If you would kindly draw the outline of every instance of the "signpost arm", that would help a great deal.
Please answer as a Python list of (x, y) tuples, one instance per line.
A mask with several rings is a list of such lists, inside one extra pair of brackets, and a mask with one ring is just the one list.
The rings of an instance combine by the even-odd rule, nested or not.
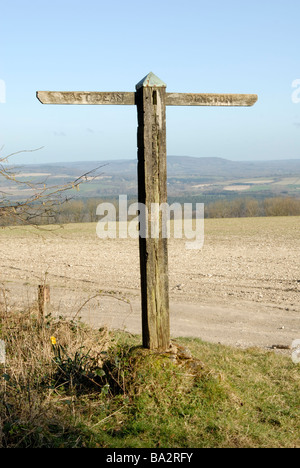
[(94, 92), (78, 91), (72, 92), (60, 91), (37, 91), (36, 96), (39, 101), (43, 104), (68, 105), (135, 105), (135, 92)]
[(166, 106), (209, 106), (242, 107), (250, 107), (254, 105), (257, 101), (258, 97), (256, 94), (206, 94), (184, 93), (166, 93)]

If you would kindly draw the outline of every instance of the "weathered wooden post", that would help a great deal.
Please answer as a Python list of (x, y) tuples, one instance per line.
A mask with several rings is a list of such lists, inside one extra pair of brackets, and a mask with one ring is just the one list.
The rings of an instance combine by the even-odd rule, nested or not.
[[(136, 92), (67, 92), (37, 91), (37, 98), (44, 104), (93, 105), (137, 105), (138, 117), (138, 195), (139, 201), (145, 208), (140, 214), (141, 225), (140, 236), (140, 258), (141, 280), (143, 347), (164, 351), (169, 348), (170, 340), (167, 239), (163, 238), (162, 214), (160, 210), (153, 212), (152, 206), (158, 206), (167, 202), (166, 110), (166, 106), (252, 106), (257, 100), (257, 95), (247, 94), (222, 94), (166, 93), (166, 84), (153, 74), (150, 73), (136, 85)], [(151, 217), (147, 217), (146, 212), (151, 213)], [(153, 236), (153, 231), (159, 235)]]
[(0, 364), (5, 365), (6, 361), (6, 344), (4, 340), (0, 340)]
[(39, 285), (38, 288), (38, 300), (39, 318), (39, 322), (42, 323), (44, 319), (45, 315), (47, 315), (50, 302), (50, 286), (48, 285)]
[[(142, 305), (143, 346), (150, 349), (165, 350), (169, 348), (170, 344), (169, 299), (168, 262), (167, 239), (162, 236), (163, 229), (161, 211), (154, 213), (152, 209), (153, 205), (159, 206), (163, 203), (167, 203), (167, 174), (166, 141), (166, 84), (152, 74), (137, 84), (136, 100), (138, 116), (138, 200), (146, 209), (139, 214), (142, 218), (140, 236), (140, 258)], [(158, 238), (152, 236), (153, 231), (158, 231)], [(153, 223), (159, 223), (153, 230)]]

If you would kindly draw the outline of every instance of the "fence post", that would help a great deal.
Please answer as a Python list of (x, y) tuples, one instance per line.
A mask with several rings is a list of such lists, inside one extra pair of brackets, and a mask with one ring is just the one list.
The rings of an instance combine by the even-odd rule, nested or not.
[(38, 288), (38, 300), (39, 318), (39, 322), (43, 322), (45, 315), (47, 315), (49, 307), (50, 301), (50, 286), (48, 285), (39, 285)]

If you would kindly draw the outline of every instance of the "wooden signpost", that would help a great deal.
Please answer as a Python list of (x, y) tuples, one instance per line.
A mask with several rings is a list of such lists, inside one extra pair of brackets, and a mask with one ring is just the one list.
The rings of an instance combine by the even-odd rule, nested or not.
[[(151, 72), (136, 85), (136, 92), (61, 92), (37, 91), (37, 97), (42, 104), (101, 105), (136, 105), (138, 116), (138, 201), (144, 205), (150, 214), (152, 203), (162, 204), (167, 202), (166, 110), (166, 106), (253, 106), (257, 100), (257, 95), (247, 94), (202, 94), (180, 93), (166, 93), (166, 84)], [(170, 346), (168, 263), (167, 239), (162, 236), (163, 229), (161, 217), (155, 220), (149, 216), (147, 222), (141, 222), (147, 232), (151, 234), (154, 221), (159, 223), (159, 236), (152, 238), (144, 232), (140, 231), (140, 255), (142, 314), (143, 346), (152, 350), (167, 351)]]

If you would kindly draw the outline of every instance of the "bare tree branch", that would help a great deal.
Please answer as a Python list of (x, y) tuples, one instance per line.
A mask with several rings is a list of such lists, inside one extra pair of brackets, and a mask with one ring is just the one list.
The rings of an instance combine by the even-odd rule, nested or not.
[(73, 198), (70, 192), (73, 190), (79, 190), (79, 186), (83, 183), (94, 181), (100, 174), (96, 172), (103, 166), (99, 166), (92, 170), (87, 172), (70, 182), (60, 185), (47, 185), (47, 178), (41, 181), (35, 182), (28, 180), (20, 180), (18, 173), (19, 167), (8, 165), (10, 158), (20, 154), (38, 151), (43, 148), (38, 148), (33, 150), (24, 150), (9, 154), (8, 156), (0, 157), (0, 180), (3, 178), (8, 185), (0, 190), (0, 223), (3, 225), (17, 225), (21, 224), (30, 225), (37, 225), (36, 221), (44, 218), (49, 220), (60, 206)]

